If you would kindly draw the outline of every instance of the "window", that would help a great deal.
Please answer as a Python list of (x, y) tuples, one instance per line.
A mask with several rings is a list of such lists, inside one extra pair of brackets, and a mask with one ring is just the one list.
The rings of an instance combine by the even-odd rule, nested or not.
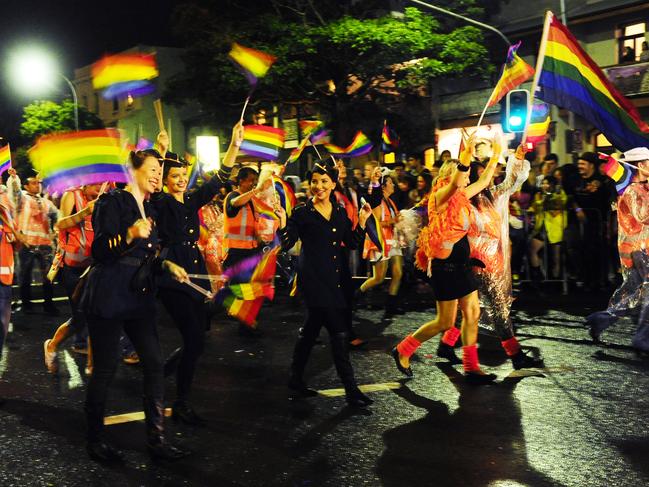
[(646, 23), (642, 22), (632, 24), (624, 25), (619, 29), (618, 46), (618, 55), (619, 63), (631, 63), (639, 61), (642, 51), (642, 45), (645, 40)]
[(118, 99), (114, 99), (112, 104), (113, 106), (113, 112), (115, 113), (119, 111), (119, 101)]

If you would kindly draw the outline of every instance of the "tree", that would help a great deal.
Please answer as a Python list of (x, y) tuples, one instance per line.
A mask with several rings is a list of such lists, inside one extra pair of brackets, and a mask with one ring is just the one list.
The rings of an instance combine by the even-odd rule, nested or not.
[[(42, 135), (56, 132), (75, 131), (74, 114), (74, 103), (69, 100), (65, 100), (60, 104), (50, 101), (37, 101), (25, 107), (23, 113), (23, 121), (21, 124), (20, 133), (30, 144), (35, 142), (38, 137)], [(79, 107), (78, 113), (79, 117), (79, 130), (103, 128), (104, 124), (98, 116), (93, 113), (88, 111), (85, 107)]]
[[(255, 92), (253, 102), (258, 108), (269, 108), (279, 103), (300, 104), (317, 104), (345, 141), (356, 128), (379, 125), (388, 105), (421, 97), (431, 80), (447, 79), (460, 75), (485, 76), (493, 69), (480, 30), (409, 7), (404, 9), (402, 16), (390, 15), (388, 1), (276, 0), (265, 2), (233, 0), (192, 0), (178, 7), (175, 16), (175, 29), (188, 45), (185, 56), (186, 70), (173, 80), (165, 96), (172, 101), (182, 101), (188, 98), (198, 98), (206, 114), (222, 123), (230, 123), (235, 119), (249, 88), (245, 80), (227, 59), (232, 41), (273, 54), (278, 58), (268, 75), (261, 80)], [(446, 2), (451, 9), (477, 17), (484, 15), (484, 5), (492, 8), (495, 1), (457, 0)]]

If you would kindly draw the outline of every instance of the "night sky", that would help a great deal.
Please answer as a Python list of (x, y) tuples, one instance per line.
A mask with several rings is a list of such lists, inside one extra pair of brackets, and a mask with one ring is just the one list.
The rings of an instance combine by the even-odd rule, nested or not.
[[(178, 45), (171, 33), (170, 18), (174, 7), (180, 0), (0, 0), (0, 63), (3, 73), (0, 77), (0, 136), (13, 140), (19, 124), (21, 109), (31, 101), (17, 94), (8, 83), (6, 73), (7, 55), (15, 46), (36, 43), (46, 48), (56, 56), (61, 70), (68, 77), (73, 77), (73, 69), (91, 63), (105, 53), (113, 53), (137, 44), (147, 44), (169, 46)], [(69, 89), (61, 82), (61, 93), (51, 95), (57, 99)]]

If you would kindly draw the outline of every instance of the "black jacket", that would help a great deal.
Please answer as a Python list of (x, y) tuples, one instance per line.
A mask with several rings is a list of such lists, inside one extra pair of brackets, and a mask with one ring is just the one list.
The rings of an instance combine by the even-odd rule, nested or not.
[(364, 241), (365, 231), (359, 227), (352, 231), (352, 225), (344, 209), (333, 201), (333, 208), (330, 220), (326, 220), (314, 207), (310, 200), (305, 204), (296, 206), (284, 229), (279, 231), (283, 250), (290, 249), (299, 239), (303, 242), (298, 262), (297, 285), (305, 300), (308, 307), (325, 307), (341, 309), (348, 308), (351, 304), (351, 298), (353, 291), (348, 255), (348, 250), (357, 248)]

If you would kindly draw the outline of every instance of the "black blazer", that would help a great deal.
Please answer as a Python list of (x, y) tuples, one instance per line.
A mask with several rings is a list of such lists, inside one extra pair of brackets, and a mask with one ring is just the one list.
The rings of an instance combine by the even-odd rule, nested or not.
[(334, 201), (330, 220), (326, 220), (314, 207), (310, 199), (306, 204), (296, 206), (284, 229), (279, 231), (282, 248), (286, 250), (291, 248), (299, 238), (303, 242), (298, 262), (297, 285), (305, 300), (308, 307), (324, 307), (342, 309), (350, 307), (353, 291), (348, 254), (349, 249), (357, 249), (364, 239), (365, 231), (358, 226), (354, 231), (345, 210)]

